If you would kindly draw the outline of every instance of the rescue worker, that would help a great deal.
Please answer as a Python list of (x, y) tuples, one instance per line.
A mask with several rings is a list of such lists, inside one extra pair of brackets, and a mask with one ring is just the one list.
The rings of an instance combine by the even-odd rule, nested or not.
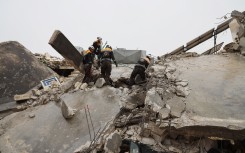
[(89, 83), (91, 81), (92, 73), (92, 66), (94, 58), (94, 47), (92, 46), (91, 45), (88, 49), (88, 50), (83, 51), (83, 61), (85, 73), (85, 76), (83, 80), (83, 83)]
[(115, 64), (117, 68), (118, 66), (118, 65), (114, 57), (113, 50), (112, 52), (112, 47), (109, 45), (108, 45), (104, 48), (106, 49), (101, 50), (100, 56), (101, 68), (101, 74), (102, 76), (105, 80), (107, 85), (112, 85), (113, 82), (111, 78), (110, 78), (112, 67), (112, 60)]
[(145, 71), (148, 66), (149, 66), (151, 59), (149, 56), (144, 57), (146, 58), (141, 58), (137, 63), (134, 68), (131, 74), (129, 81), (129, 85), (134, 85), (135, 83), (135, 79), (137, 75), (140, 75), (141, 79), (144, 81), (146, 80), (146, 76)]
[[(99, 55), (102, 47), (102, 38), (101, 37), (97, 37), (97, 40), (93, 42), (92, 46), (94, 47), (94, 53), (98, 56)], [(98, 57), (98, 58), (99, 58), (100, 57)]]

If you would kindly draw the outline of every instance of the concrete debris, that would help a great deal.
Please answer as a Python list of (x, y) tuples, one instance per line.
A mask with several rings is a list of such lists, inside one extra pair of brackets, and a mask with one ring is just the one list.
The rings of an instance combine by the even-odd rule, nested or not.
[(151, 146), (156, 144), (156, 141), (152, 138), (142, 137), (141, 142), (148, 145), (152, 145)]
[(61, 110), (62, 114), (65, 119), (69, 119), (73, 117), (75, 114), (77, 110), (75, 109), (73, 109), (68, 106), (67, 105), (65, 101), (62, 101), (61, 104)]
[(122, 140), (121, 136), (117, 133), (111, 133), (106, 140), (106, 142), (104, 148), (105, 152), (110, 153), (116, 153), (120, 152), (120, 145), (121, 147)]
[(180, 117), (182, 112), (185, 110), (185, 102), (184, 104), (183, 99), (177, 96), (174, 96), (174, 97), (166, 102), (169, 106), (171, 111), (170, 110), (170, 115), (173, 117)]
[(83, 83), (80, 87), (81, 90), (85, 90), (88, 86), (88, 84), (87, 83)]
[(97, 88), (101, 88), (105, 83), (105, 82), (104, 78), (99, 78), (99, 80), (98, 78), (95, 84), (95, 85)]
[(30, 118), (34, 118), (35, 116), (35, 114), (34, 113), (30, 113), (29, 116)]
[(172, 146), (171, 146), (167, 149), (169, 149), (169, 151), (176, 153), (181, 153), (183, 152), (179, 149)]
[(81, 82), (76, 82), (74, 86), (75, 90), (81, 89), (80, 88), (82, 84)]
[[(167, 108), (163, 108), (158, 111), (162, 119), (167, 119), (168, 118), (170, 113), (170, 109), (169, 108), (172, 108), (170, 107), (168, 108)], [(169, 105), (168, 104), (168, 106), (169, 106)]]
[(158, 93), (156, 91), (155, 87), (151, 88), (146, 94), (145, 103), (145, 105), (150, 105), (154, 111), (157, 111), (164, 107), (165, 104)]
[(27, 100), (32, 98), (32, 93), (25, 93), (27, 94), (15, 95), (14, 96), (14, 100), (17, 101)]
[(175, 89), (177, 89), (175, 91), (178, 96), (187, 97), (189, 94), (189, 88), (188, 87), (184, 87), (181, 85), (177, 85)]

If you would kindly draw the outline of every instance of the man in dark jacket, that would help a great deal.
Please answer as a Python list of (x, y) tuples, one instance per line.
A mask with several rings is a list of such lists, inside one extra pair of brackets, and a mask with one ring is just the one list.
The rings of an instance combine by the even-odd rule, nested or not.
[(85, 73), (85, 76), (83, 80), (83, 83), (89, 83), (91, 81), (92, 73), (91, 71), (94, 58), (94, 53), (93, 55), (94, 47), (92, 46), (90, 46), (88, 50), (83, 51), (83, 61)]
[(108, 45), (104, 48), (106, 49), (101, 50), (100, 56), (101, 68), (101, 74), (104, 79), (105, 79), (106, 83), (106, 84), (111, 85), (112, 85), (112, 81), (113, 82), (111, 78), (110, 77), (112, 68), (112, 64), (111, 62), (113, 61), (115, 63), (116, 67), (118, 66), (116, 61), (115, 60), (114, 55), (112, 49), (112, 47)]
[(138, 74), (140, 76), (142, 80), (146, 80), (146, 76), (145, 71), (148, 66), (150, 63), (151, 58), (148, 56), (144, 57), (146, 58), (141, 58), (137, 63), (134, 68), (131, 74), (129, 81), (129, 85), (134, 85), (135, 83), (135, 79)]

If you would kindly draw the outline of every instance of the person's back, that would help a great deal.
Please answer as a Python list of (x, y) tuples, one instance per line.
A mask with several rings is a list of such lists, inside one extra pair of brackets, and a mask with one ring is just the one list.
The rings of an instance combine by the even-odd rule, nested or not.
[(131, 85), (135, 84), (135, 79), (137, 75), (140, 75), (141, 78), (144, 82), (146, 79), (145, 71), (148, 66), (149, 66), (150, 62), (150, 57), (148, 56), (144, 57), (146, 58), (141, 58), (137, 63), (134, 68), (131, 74), (129, 81), (129, 85)]
[(107, 84), (112, 84), (112, 81), (110, 77), (111, 73), (112, 67), (111, 61), (113, 60), (116, 65), (117, 66), (111, 46), (107, 45), (105, 49), (102, 50), (100, 54), (101, 68), (101, 74), (102, 76), (105, 80)]
[(83, 64), (92, 64), (93, 62), (93, 57), (92, 53), (89, 49), (82, 52), (84, 53), (82, 54), (83, 56)]
[(144, 66), (146, 69), (150, 63), (149, 57), (148, 56), (144, 58), (141, 58), (137, 63), (140, 65)]
[(85, 74), (83, 81), (84, 82), (89, 83), (92, 77), (92, 71), (91, 73), (94, 56), (93, 53), (94, 47), (92, 46), (90, 46), (88, 50), (86, 50), (82, 53), (83, 55), (83, 62), (84, 66)]

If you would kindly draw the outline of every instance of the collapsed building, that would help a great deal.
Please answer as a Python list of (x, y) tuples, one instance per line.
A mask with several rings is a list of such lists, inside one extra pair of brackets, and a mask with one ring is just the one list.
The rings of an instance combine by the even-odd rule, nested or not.
[[(131, 87), (121, 81), (122, 78), (128, 78), (134, 65), (120, 66), (112, 70), (112, 78), (115, 83), (115, 87), (104, 86), (104, 82), (102, 78), (96, 79), (92, 84), (81, 83), (83, 76), (83, 67), (80, 54), (67, 38), (59, 31), (55, 31), (48, 43), (63, 56), (77, 70), (69, 77), (55, 76), (59, 78), (60, 85), (51, 85), (48, 89), (34, 88), (17, 94), (29, 93), (31, 96), (22, 103), (18, 103), (13, 107), (17, 112), (3, 116), (0, 121), (0, 152), (34, 152), (38, 153), (49, 152), (109, 152), (113, 153), (122, 152), (136, 153), (141, 152), (173, 152), (177, 153), (184, 152), (200, 153), (211, 152), (245, 152), (245, 117), (244, 113), (245, 85), (245, 59), (243, 55), (244, 27), (244, 14), (234, 11), (231, 19), (220, 27), (230, 27), (234, 41), (232, 47), (225, 47), (221, 50), (213, 48), (200, 55), (196, 53), (187, 52), (188, 45), (180, 50), (174, 51), (159, 58), (147, 71), (149, 75), (148, 81), (144, 84), (135, 85)], [(207, 38), (204, 34), (191, 42), (195, 45)], [(240, 25), (238, 32), (234, 32), (233, 24)], [(100, 73), (95, 69), (93, 73)], [(39, 78), (40, 82), (45, 78)]]

